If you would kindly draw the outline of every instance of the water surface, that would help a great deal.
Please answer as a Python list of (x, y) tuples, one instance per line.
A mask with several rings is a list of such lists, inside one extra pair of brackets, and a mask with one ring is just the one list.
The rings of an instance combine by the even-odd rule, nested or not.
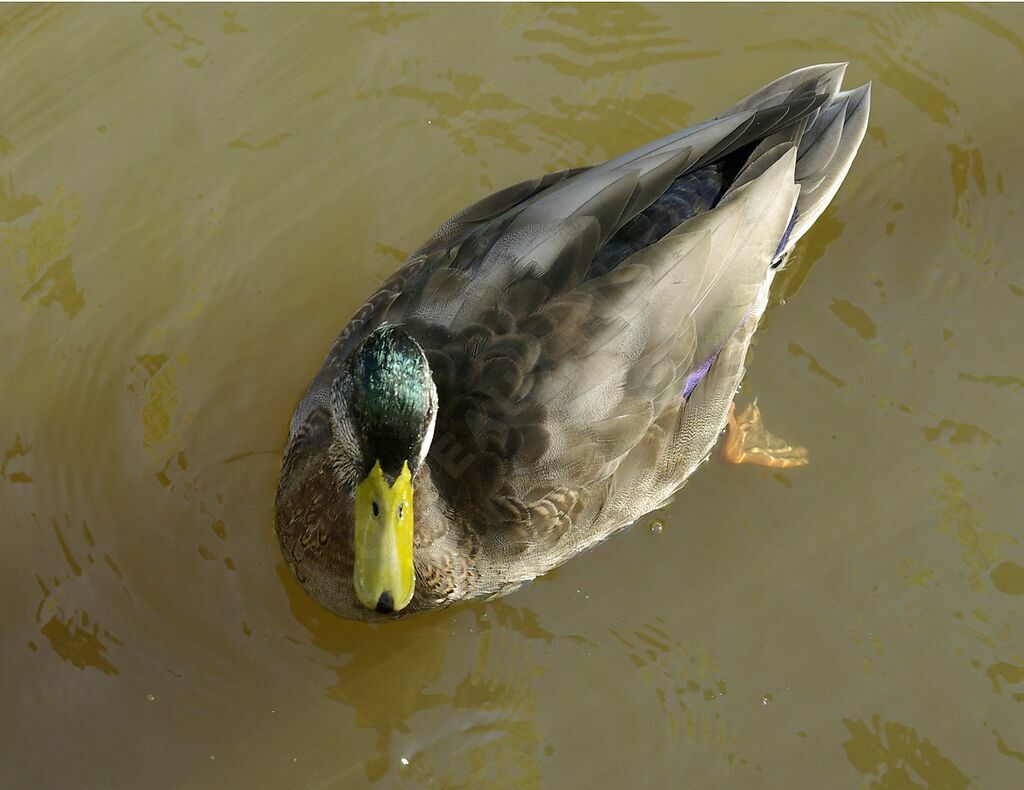
[[(1024, 160), (1022, 156), (1024, 16), (1019, 6), (129, 6), (7, 6), (0, 11), (0, 476), (3, 711), (0, 715), (0, 784), (15, 786), (454, 786), (1003, 787), (1024, 786), (1024, 492), (1021, 450)], [(872, 124), (858, 160), (834, 204), (799, 246), (753, 349), (741, 403), (756, 396), (772, 429), (810, 450), (811, 465), (784, 473), (706, 464), (652, 530), (647, 521), (512, 597), (375, 627), (338, 621), (308, 600), (283, 566), (272, 531), (272, 501), (289, 415), (339, 329), (374, 287), (447, 216), (492, 190), (547, 170), (596, 162), (714, 113), (772, 78), (804, 64), (850, 59), (849, 84), (874, 80)]]

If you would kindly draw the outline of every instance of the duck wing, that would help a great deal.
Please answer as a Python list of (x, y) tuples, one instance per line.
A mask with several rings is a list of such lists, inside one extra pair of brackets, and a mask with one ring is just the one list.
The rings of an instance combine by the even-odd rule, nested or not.
[(434, 481), (458, 514), (487, 538), (524, 548), (551, 544), (574, 524), (593, 518), (614, 484), (617, 472), (667, 409), (682, 404), (688, 379), (697, 368), (719, 351), (751, 310), (793, 211), (798, 192), (792, 175), (797, 153), (793, 149), (763, 175), (603, 275), (584, 279), (585, 269), (602, 241), (599, 221), (578, 221), (565, 240), (555, 231), (560, 254), (555, 271), (574, 266), (579, 271), (571, 288), (547, 281), (548, 270), (534, 269), (489, 294), (488, 307), (454, 331), (441, 324), (407, 319), (406, 326), (428, 350), (442, 408), (428, 461)]
[[(500, 552), (549, 547), (569, 531), (584, 542), (596, 523), (633, 517), (661, 503), (708, 453), (739, 380), (747, 342), (762, 309), (772, 268), (799, 237), (801, 217), (822, 210), (847, 170), (866, 127), (866, 90), (839, 97), (842, 65), (807, 68), (776, 81), (715, 119), (658, 140), (596, 167), (553, 174), (500, 192), (454, 217), (381, 288), (346, 328), (296, 414), (293, 429), (327, 401), (326, 391), (353, 342), (382, 322), (402, 324), (428, 354), (439, 396), (439, 415), (427, 465), (449, 512)], [(802, 203), (805, 182), (813, 199)]]

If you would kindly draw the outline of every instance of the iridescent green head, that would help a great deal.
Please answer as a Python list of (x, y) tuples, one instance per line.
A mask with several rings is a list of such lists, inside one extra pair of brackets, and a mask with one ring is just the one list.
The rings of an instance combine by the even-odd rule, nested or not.
[(375, 330), (354, 351), (348, 359), (348, 374), (352, 385), (348, 405), (362, 452), (363, 467), (360, 471), (365, 476), (378, 460), (385, 476), (394, 479), (400, 474), (403, 464), (407, 462), (414, 474), (420, 462), (425, 438), (432, 427), (436, 406), (436, 394), (427, 358), (418, 343), (400, 327), (386, 324)]
[(385, 324), (368, 335), (351, 354), (334, 388), (333, 408), (336, 424), (348, 440), (349, 456), (358, 483), (355, 492), (355, 550), (354, 583), (358, 599), (367, 607), (386, 614), (406, 607), (413, 594), (415, 581), (413, 562), (413, 479), (431, 443), (437, 409), (437, 395), (427, 358), (419, 344), (400, 327)]

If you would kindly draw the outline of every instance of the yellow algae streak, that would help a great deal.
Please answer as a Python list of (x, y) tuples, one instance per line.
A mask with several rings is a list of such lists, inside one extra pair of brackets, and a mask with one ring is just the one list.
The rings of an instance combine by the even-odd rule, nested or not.
[(976, 439), (985, 444), (994, 442), (998, 444), (998, 440), (989, 433), (978, 427), (967, 423), (960, 423), (946, 419), (940, 419), (936, 425), (921, 428), (923, 434), (929, 442), (937, 442), (948, 430), (950, 434), (948, 440), (951, 445), (972, 444)]
[(147, 373), (151, 376), (157, 373), (162, 366), (167, 362), (168, 358), (167, 354), (147, 354), (136, 357), (136, 361), (143, 366)]
[(53, 302), (60, 304), (69, 318), (74, 318), (85, 305), (84, 296), (78, 288), (73, 274), (71, 256), (68, 255), (48, 268), (46, 272), (23, 294), (21, 300), (26, 301), (41, 293), (38, 304), (47, 308)]
[(404, 262), (408, 258), (408, 254), (402, 250), (379, 242), (374, 244), (373, 253), (393, 258), (398, 263)]
[(42, 203), (36, 195), (25, 193), (19, 194), (14, 185), (12, 178), (0, 180), (0, 222), (10, 223), (30, 213)]
[(186, 51), (191, 48), (205, 46), (205, 41), (188, 32), (181, 21), (183, 14), (180, 9), (168, 9), (169, 13), (152, 7), (147, 7), (142, 13), (142, 22), (158, 36), (168, 38), (172, 47), (179, 51)]
[(2, 242), (3, 263), (15, 273), (18, 283), (24, 288), (31, 286), (46, 269), (69, 254), (72, 232), (79, 222), (81, 210), (81, 202), (77, 195), (65, 196), (63, 187), (59, 187), (43, 206), (36, 218), (26, 225), (22, 224), (9, 225), (3, 229)]
[(0, 463), (0, 477), (14, 483), (27, 483), (32, 482), (31, 476), (25, 472), (21, 471), (16, 471), (8, 472), (8, 467), (15, 459), (26, 457), (31, 449), (31, 445), (23, 445), (20, 434), (16, 434), (15, 438), (15, 442), (13, 446), (3, 451), (3, 459)]
[(249, 28), (237, 23), (237, 11), (231, 11), (225, 10), (223, 14), (222, 31), (227, 34), (234, 34), (248, 32)]
[(52, 521), (52, 525), (59, 544), (69, 568), (75, 576), (81, 576), (83, 572), (81, 567), (74, 556), (60, 528), (58, 520), (55, 517)]
[[(35, 620), (40, 626), (40, 630), (60, 658), (79, 669), (94, 668), (106, 674), (118, 674), (117, 670), (108, 657), (109, 647), (103, 640), (115, 645), (123, 646), (120, 640), (106, 629), (101, 629), (100, 625), (84, 610), (66, 615), (41, 577), (37, 575), (36, 580), (43, 596), (36, 611)], [(82, 576), (83, 569), (76, 559), (57, 519), (52, 519), (52, 525), (66, 563), (74, 576)], [(83, 524), (87, 542), (94, 545), (87, 527)], [(44, 611), (50, 614), (49, 620), (43, 622)], [(61, 583), (55, 578), (55, 586)], [(70, 524), (65, 516), (65, 522)]]
[(960, 372), (957, 377), (961, 380), (968, 381), (976, 383), (991, 384), (997, 387), (1002, 387), (1011, 386), (1017, 388), (1024, 388), (1024, 378), (1016, 376), (1007, 375), (1003, 376), (997, 375), (992, 375), (976, 376), (968, 373)]
[(839, 388), (845, 388), (846, 382), (831, 373), (820, 364), (816, 358), (797, 343), (791, 342), (788, 347), (789, 352), (795, 357), (807, 359), (809, 363), (808, 368), (810, 372), (821, 376)]
[(913, 559), (908, 557), (902, 560), (900, 566), (900, 574), (906, 581), (908, 585), (927, 589), (932, 583), (934, 577), (934, 573), (930, 568), (919, 567)]
[(1024, 763), (1024, 751), (1020, 751), (1010, 748), (998, 732), (994, 732), (996, 739), (996, 747), (999, 752), (1005, 755), (1013, 758)]
[[(1000, 681), (1004, 682), (1008, 685), (1016, 685), (1024, 682), (1024, 667), (1017, 666), (1009, 663), (1000, 661), (989, 666), (986, 670), (986, 674), (992, 686), (992, 691), (1001, 695), (1003, 687)], [(1014, 693), (1014, 698), (1017, 699), (1018, 695)]]
[(143, 446), (156, 462), (163, 463), (181, 448), (181, 441), (175, 430), (176, 421), (179, 405), (178, 383), (179, 377), (191, 364), (187, 354), (178, 354), (172, 358), (165, 354), (137, 356), (137, 361), (149, 376), (142, 391), (141, 416), (143, 427)]
[[(97, 669), (106, 674), (117, 674), (118, 670), (107, 657), (108, 647), (99, 639), (99, 625), (94, 623), (91, 631), (83, 627), (70, 618), (64, 621), (55, 614), (41, 629), (42, 634), (46, 637), (57, 654), (64, 660), (81, 669), (88, 667)], [(83, 619), (87, 617), (83, 612)]]
[(994, 568), (990, 577), (996, 589), (1005, 594), (1019, 596), (1024, 594), (1024, 568), (1012, 561), (1006, 561)]
[(284, 132), (269, 137), (258, 143), (252, 143), (240, 138), (235, 139), (228, 143), (226, 147), (254, 151), (260, 151), (272, 149), (291, 136), (291, 132)]
[(940, 533), (955, 536), (963, 549), (962, 559), (968, 570), (968, 583), (971, 589), (978, 591), (984, 590), (983, 575), (999, 560), (999, 546), (1017, 543), (1017, 539), (1007, 532), (982, 528), (983, 515), (966, 500), (963, 483), (951, 474), (945, 471), (941, 474), (942, 486), (932, 492), (943, 507), (940, 513)]
[(857, 332), (863, 339), (868, 340), (875, 338), (877, 334), (877, 328), (875, 323), (865, 311), (848, 301), (841, 299), (833, 299), (829, 308), (840, 320), (845, 325)]
[(884, 721), (876, 714), (871, 720), (871, 726), (862, 720), (842, 719), (851, 736), (843, 745), (850, 763), (865, 777), (870, 777), (869, 787), (883, 789), (927, 787), (968, 788), (970, 781), (951, 760), (941, 754), (929, 740), (920, 736), (912, 727), (895, 722)]
[(385, 35), (400, 28), (402, 24), (416, 18), (426, 16), (425, 12), (402, 11), (394, 4), (378, 4), (352, 6), (352, 13), (363, 17), (358, 21), (352, 24), (353, 29), (364, 28), (381, 35)]
[[(56, 301), (71, 319), (85, 306), (85, 298), (76, 283), (72, 268), (71, 246), (72, 234), (80, 220), (81, 202), (77, 194), (66, 195), (62, 186), (44, 203), (32, 195), (17, 195), (12, 185), (4, 184), (0, 198), (0, 211), (10, 218), (0, 233), (0, 272), (7, 272), (13, 279), (13, 292), (21, 291), (20, 302), (32, 301), (46, 308)], [(24, 222), (12, 222), (22, 218)]]
[(38, 28), (42, 28), (46, 23), (42, 21), (49, 16), (51, 21), (56, 13), (64, 13), (54, 7), (41, 4), (24, 4), (20, 5), (10, 4), (15, 10), (8, 12), (6, 8), (4, 16), (0, 21), (0, 39), (9, 39), (23, 30), (38, 23)]

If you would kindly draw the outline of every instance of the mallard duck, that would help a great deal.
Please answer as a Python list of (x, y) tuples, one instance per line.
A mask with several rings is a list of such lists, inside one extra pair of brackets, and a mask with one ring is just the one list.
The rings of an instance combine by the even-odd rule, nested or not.
[[(714, 118), (595, 166), (552, 173), (497, 192), (447, 220), (362, 306), (338, 337), (292, 417), (276, 499), (276, 530), (284, 557), (308, 595), (337, 615), (369, 621), (507, 594), (666, 504), (710, 453), (728, 423), (743, 433), (731, 411), (751, 337), (765, 308), (773, 275), (838, 190), (862, 141), (868, 121), (870, 85), (841, 93), (845, 63), (807, 67), (775, 80)], [(793, 461), (753, 447), (763, 463)]]

